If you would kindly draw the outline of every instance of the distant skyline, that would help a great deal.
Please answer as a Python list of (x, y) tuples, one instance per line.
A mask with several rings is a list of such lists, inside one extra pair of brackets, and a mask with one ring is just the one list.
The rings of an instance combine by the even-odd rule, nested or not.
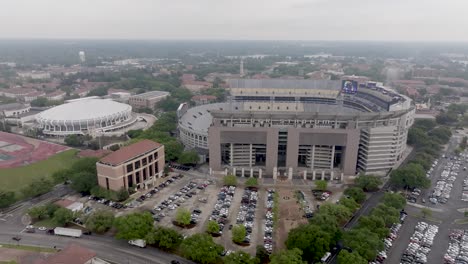
[(463, 42), (468, 41), (468, 17), (466, 13), (468, 6), (468, 0), (232, 0), (58, 0), (0, 0), (0, 38), (108, 39), (233, 40), (361, 40), (384, 41), (422, 41)]

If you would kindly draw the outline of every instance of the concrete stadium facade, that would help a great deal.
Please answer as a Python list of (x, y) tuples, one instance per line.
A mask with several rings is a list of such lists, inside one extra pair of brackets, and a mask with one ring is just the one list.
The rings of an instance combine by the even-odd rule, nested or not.
[[(233, 174), (246, 177), (279, 177), (313, 179), (338, 179), (360, 173), (385, 173), (393, 167), (405, 152), (408, 129), (414, 122), (414, 109), (409, 98), (383, 87), (360, 87), (356, 94), (342, 94), (339, 81), (280, 80), (254, 80), (242, 79), (229, 82), (231, 96), (229, 102), (204, 106), (205, 112), (196, 107), (188, 110), (178, 122), (182, 141), (189, 147), (194, 147), (194, 141), (189, 135), (206, 136), (207, 142), (195, 147), (209, 151), (210, 173), (215, 174)], [(197, 114), (205, 115), (203, 120), (196, 118)], [(196, 125), (188, 126), (188, 122)]]

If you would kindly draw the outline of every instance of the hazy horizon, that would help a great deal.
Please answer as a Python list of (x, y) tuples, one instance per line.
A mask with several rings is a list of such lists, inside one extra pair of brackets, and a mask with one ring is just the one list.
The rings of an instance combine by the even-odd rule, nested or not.
[(0, 39), (84, 39), (161, 40), (231, 41), (235, 40), (272, 41), (358, 41), (395, 42), (467, 42), (468, 17), (464, 14), (468, 7), (468, 1), (460, 0), (396, 0), (392, 1), (382, 0), (277, 0), (273, 1), (259, 0), (240, 0), (236, 1), (222, 0), (181, 0), (169, 2), (158, 0), (25, 0), (5, 0), (1, 2), (0, 17)]

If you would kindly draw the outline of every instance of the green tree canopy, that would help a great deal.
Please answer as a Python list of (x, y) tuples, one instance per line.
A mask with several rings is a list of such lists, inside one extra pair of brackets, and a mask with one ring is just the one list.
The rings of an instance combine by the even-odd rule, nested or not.
[(249, 254), (243, 251), (236, 251), (224, 257), (224, 264), (257, 264), (257, 260), (254, 258)]
[(65, 225), (69, 222), (73, 220), (74, 215), (72, 211), (68, 209), (64, 208), (58, 208), (54, 213), (53, 219), (54, 223), (60, 226), (64, 226)]
[(214, 220), (210, 220), (209, 222), (208, 220), (207, 227), (207, 232), (211, 234), (215, 234), (219, 233), (220, 229), (220, 228), (219, 224), (215, 221)]
[(364, 258), (369, 261), (373, 260), (377, 256), (377, 252), (381, 251), (384, 247), (382, 239), (376, 234), (366, 228), (361, 228), (357, 229), (352, 229), (344, 233), (343, 237), (343, 241), (345, 245), (351, 248), (360, 255)]
[(129, 240), (136, 239), (144, 239), (147, 234), (151, 233), (154, 229), (153, 225), (154, 221), (150, 213), (148, 211), (143, 213), (134, 213), (118, 217), (115, 219), (114, 224), (117, 230), (116, 238), (121, 239)]
[(285, 243), (287, 248), (291, 250), (295, 249), (295, 248), (299, 249), (303, 252), (302, 257), (305, 260), (310, 263), (314, 263), (320, 260), (327, 251), (329, 251), (330, 245), (332, 241), (332, 236), (326, 232), (316, 225), (306, 224), (293, 229), (289, 232), (288, 237)]
[(284, 250), (273, 254), (270, 258), (271, 259), (270, 264), (305, 264), (308, 262), (303, 261), (301, 255), (302, 255), (302, 251), (297, 248), (293, 248), (295, 249), (288, 250)]
[(368, 261), (364, 258), (359, 255), (359, 253), (355, 252), (349, 253), (349, 252), (345, 250), (341, 250), (338, 256), (338, 264), (351, 264), (349, 263), (356, 264), (368, 264)]
[(177, 210), (175, 217), (175, 221), (180, 225), (186, 226), (190, 224), (191, 220), (191, 214), (189, 210), (185, 208), (179, 207)]
[(316, 180), (315, 183), (316, 189), (319, 190), (325, 191), (327, 189), (328, 183), (326, 180)]
[(354, 199), (350, 198), (348, 198), (344, 197), (340, 199), (339, 204), (343, 205), (349, 209), (350, 211), (355, 212), (360, 206)]
[(46, 206), (37, 206), (29, 208), (27, 212), (30, 217), (34, 220), (40, 220), (45, 218), (46, 216), (47, 218), (47, 211), (45, 207)]
[(397, 193), (385, 193), (382, 199), (383, 204), (400, 210), (404, 208), (406, 204), (406, 200), (401, 194)]
[(53, 184), (50, 180), (43, 178), (32, 181), (29, 185), (28, 185), (21, 190), (22, 193), (24, 197), (36, 197), (46, 193), (52, 190), (53, 188)]
[(400, 213), (399, 210), (393, 207), (388, 206), (382, 203), (380, 203), (372, 210), (370, 215), (372, 216), (376, 216), (380, 217), (384, 220), (385, 224), (387, 227), (391, 227), (391, 225), (398, 222)]
[(89, 194), (92, 188), (95, 187), (98, 183), (96, 174), (90, 172), (84, 171), (83, 172), (79, 172), (72, 175), (71, 178), (72, 182), (71, 184), (71, 188), (76, 191), (81, 193), (85, 193)]
[(84, 137), (80, 135), (69, 135), (67, 136), (66, 136), (64, 141), (66, 145), (74, 147), (79, 147), (84, 145), (84, 141), (85, 141)]
[(422, 166), (414, 163), (410, 163), (403, 167), (395, 170), (391, 173), (390, 178), (390, 183), (394, 186), (398, 188), (428, 188), (430, 185), (430, 180), (426, 177), (425, 172)]
[(365, 191), (369, 191), (369, 192), (373, 191), (377, 191), (382, 183), (382, 181), (379, 177), (371, 175), (359, 175), (361, 176), (357, 177), (355, 181), (356, 185)]
[(340, 223), (344, 223), (349, 220), (352, 216), (352, 211), (345, 206), (340, 204), (337, 204), (325, 203), (320, 206), (319, 211), (320, 214), (327, 214), (336, 218), (339, 224)]
[(186, 165), (193, 164), (197, 164), (199, 161), (199, 157), (197, 152), (192, 150), (190, 151), (186, 151), (182, 152), (178, 159), (178, 163)]
[(88, 229), (96, 233), (101, 234), (102, 234), (108, 231), (113, 225), (114, 219), (114, 214), (110, 211), (104, 210), (100, 210), (91, 214), (87, 219), (85, 224)]
[(258, 185), (258, 181), (257, 178), (249, 177), (251, 178), (249, 178), (245, 181), (245, 185), (248, 187), (254, 187)]
[(224, 185), (231, 186), (236, 186), (237, 184), (237, 177), (233, 175), (228, 175), (223, 178)]
[(235, 225), (232, 229), (232, 241), (236, 243), (242, 243), (244, 240), (246, 236), (246, 229), (244, 225)]
[(153, 244), (160, 248), (164, 250), (171, 251), (176, 249), (182, 243), (183, 239), (182, 235), (177, 232), (176, 230), (159, 226), (154, 230), (155, 231), (150, 233), (146, 236), (146, 240), (148, 244)]
[(16, 197), (15, 193), (10, 191), (6, 191), (0, 190), (0, 208), (5, 208), (11, 205), (16, 202)]
[(366, 199), (366, 195), (362, 189), (363, 188), (356, 187), (353, 187), (345, 189), (344, 194), (355, 200), (356, 202), (361, 203), (365, 201)]
[(180, 249), (182, 253), (185, 257), (198, 263), (205, 264), (218, 263), (220, 254), (223, 252), (224, 248), (214, 242), (212, 237), (207, 234), (195, 234), (183, 240)]
[(386, 227), (384, 219), (382, 217), (375, 215), (371, 215), (369, 216), (361, 216), (359, 219), (359, 224), (357, 228), (367, 228), (367, 229), (372, 231), (375, 233), (382, 239), (388, 236), (389, 234), (389, 229)]

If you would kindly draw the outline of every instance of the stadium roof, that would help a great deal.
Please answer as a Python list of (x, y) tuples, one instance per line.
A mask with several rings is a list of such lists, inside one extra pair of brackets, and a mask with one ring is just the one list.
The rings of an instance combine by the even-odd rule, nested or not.
[(158, 148), (162, 146), (161, 144), (153, 141), (146, 139), (124, 147), (106, 156), (99, 161), (101, 163), (107, 164), (115, 166), (120, 164)]
[(341, 81), (331, 80), (300, 80), (278, 79), (229, 79), (228, 82), (230, 88), (258, 88), (291, 89), (306, 89), (329, 90), (341, 90)]
[(67, 103), (60, 105), (44, 111), (38, 114), (38, 118), (48, 120), (71, 120), (75, 121), (84, 120), (92, 120), (96, 119), (103, 118), (116, 114), (120, 112), (127, 112), (132, 110), (131, 106), (126, 104), (116, 102), (111, 100), (101, 99), (87, 99), (89, 100), (84, 100)]

